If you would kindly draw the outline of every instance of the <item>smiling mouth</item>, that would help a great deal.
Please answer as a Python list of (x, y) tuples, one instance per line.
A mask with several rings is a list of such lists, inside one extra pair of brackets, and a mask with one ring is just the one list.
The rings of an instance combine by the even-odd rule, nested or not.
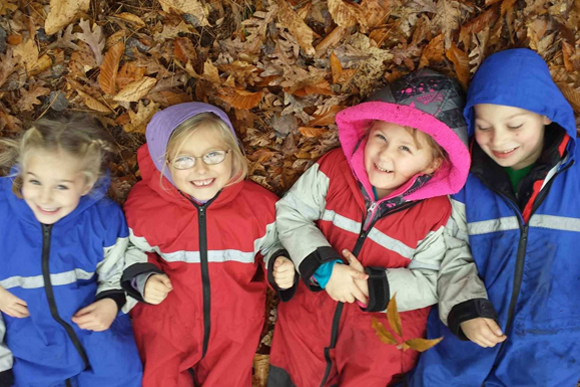
[(393, 172), (392, 170), (384, 169), (380, 167), (375, 163), (375, 165), (374, 163), (375, 168), (381, 172), (387, 173), (391, 173)]
[(36, 206), (38, 210), (41, 214), (48, 215), (53, 215), (57, 213), (60, 209), (61, 208), (55, 208), (57, 209), (51, 208), (43, 208), (39, 206)]
[(191, 181), (191, 184), (195, 186), (195, 187), (204, 188), (212, 185), (216, 179), (214, 178), (210, 178), (212, 179), (199, 180)]
[(492, 151), (493, 154), (498, 158), (506, 158), (512, 155), (519, 147), (516, 147), (509, 150), (503, 151)]

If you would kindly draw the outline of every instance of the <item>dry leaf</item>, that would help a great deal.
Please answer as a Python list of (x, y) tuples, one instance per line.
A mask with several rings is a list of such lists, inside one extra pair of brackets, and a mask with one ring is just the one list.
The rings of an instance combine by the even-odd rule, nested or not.
[(108, 94), (113, 95), (117, 92), (115, 87), (118, 68), (120, 60), (123, 55), (125, 47), (124, 43), (121, 41), (116, 44), (109, 49), (106, 54), (103, 62), (100, 68), (100, 73), (98, 78), (98, 82), (102, 90)]
[(393, 345), (397, 345), (398, 343), (391, 333), (387, 331), (383, 325), (374, 317), (372, 319), (372, 326), (375, 331), (376, 334), (383, 343)]
[(174, 55), (185, 64), (189, 61), (193, 63), (197, 60), (197, 55), (191, 39), (183, 37), (184, 38), (179, 38), (175, 39), (174, 44)]
[(147, 94), (155, 85), (158, 79), (150, 77), (143, 77), (142, 79), (133, 82), (127, 85), (113, 98), (115, 101), (132, 102), (136, 102), (147, 95)]
[(314, 113), (313, 118), (309, 123), (310, 126), (325, 126), (330, 125), (335, 123), (335, 117), (337, 113), (345, 108), (345, 106), (335, 105), (331, 105), (328, 109), (324, 109), (319, 112), (318, 111)]
[(217, 67), (213, 64), (211, 60), (208, 59), (204, 64), (204, 67), (203, 78), (207, 80), (212, 83), (220, 85), (221, 81)]
[(396, 292), (391, 299), (388, 304), (386, 313), (389, 324), (392, 330), (398, 335), (402, 337), (403, 336), (401, 319), (397, 309), (396, 296)]
[(307, 127), (299, 127), (299, 132), (305, 137), (316, 138), (328, 133), (328, 130), (323, 128)]
[(39, 97), (47, 95), (50, 93), (50, 89), (43, 87), (43, 83), (35, 83), (29, 90), (23, 89), (20, 90), (21, 96), (16, 105), (19, 111), (23, 112), (28, 111), (34, 110), (34, 105), (38, 105), (42, 104), (42, 101), (38, 100)]
[(453, 32), (459, 28), (459, 19), (461, 15), (458, 1), (454, 0), (439, 0), (437, 4), (437, 15), (434, 21), (437, 20), (442, 30), (444, 37), (445, 49), (449, 49), (451, 45), (452, 41), (452, 36)]
[(5, 83), (8, 78), (17, 68), (17, 61), (15, 57), (14, 59), (13, 52), (13, 48), (8, 47), (5, 55), (0, 54), (0, 87)]
[(218, 90), (218, 95), (220, 99), (227, 103), (231, 106), (237, 109), (245, 109), (249, 110), (257, 106), (261, 100), (263, 96), (263, 91), (253, 92), (249, 92), (245, 90), (236, 89), (236, 88), (223, 87)]
[(5, 113), (0, 109), (0, 131), (17, 132), (21, 131), (22, 127), (22, 122), (16, 117), (9, 114)]
[(134, 62), (126, 62), (121, 68), (117, 74), (116, 81), (117, 87), (121, 89), (132, 82), (137, 81), (143, 78), (146, 72), (146, 68), (142, 67), (136, 66)]
[(209, 25), (207, 17), (206, 11), (201, 3), (197, 0), (158, 0), (165, 12), (171, 12), (173, 11), (180, 14), (190, 14), (196, 17), (199, 22), (200, 26), (205, 26)]
[(565, 97), (573, 108), (577, 113), (580, 113), (580, 92), (579, 92), (575, 89), (564, 83), (557, 83), (557, 85)]
[[(346, 28), (350, 27), (355, 26), (359, 19), (364, 20), (364, 16), (359, 8), (360, 6), (357, 4), (353, 4), (347, 3), (342, 0), (328, 0), (328, 10), (336, 24), (341, 27)], [(364, 26), (363, 30), (366, 31), (366, 21), (364, 21)], [(363, 27), (362, 23), (360, 27)]]
[(443, 60), (445, 53), (444, 38), (442, 33), (431, 40), (428, 44), (423, 51), (419, 64), (419, 69), (430, 65), (431, 61), (435, 62), (439, 62)]
[(15, 45), (14, 46), (21, 44), (23, 40), (23, 36), (19, 34), (14, 34), (12, 35), (11, 35), (6, 38), (6, 42), (11, 45)]
[(285, 26), (294, 37), (300, 46), (305, 52), (308, 55), (314, 55), (315, 51), (312, 44), (314, 33), (310, 27), (296, 14), (285, 0), (276, 0), (279, 7), (278, 19), (281, 24)]
[(90, 95), (80, 90), (76, 90), (79, 95), (83, 100), (86, 106), (90, 109), (98, 112), (105, 113), (111, 113), (111, 109), (110, 109), (106, 106), (100, 102), (98, 101)]
[(101, 26), (94, 24), (92, 29), (89, 21), (82, 19), (79, 24), (83, 31), (82, 33), (77, 33), (76, 37), (88, 44), (92, 51), (94, 55), (97, 65), (101, 65), (103, 61), (103, 56), (102, 52), (105, 46), (105, 41)]
[(30, 76), (34, 76), (43, 72), (50, 69), (53, 65), (53, 62), (51, 58), (48, 54), (44, 54), (35, 62), (29, 70), (29, 74)]
[(346, 31), (346, 29), (342, 27), (338, 26), (332, 30), (332, 32), (327, 35), (315, 48), (318, 57), (323, 56), (326, 51), (330, 48), (334, 47), (340, 43)]
[(469, 60), (468, 56), (453, 43), (452, 42), (450, 49), (446, 51), (446, 55), (448, 59), (452, 61), (454, 65), (456, 74), (460, 82), (466, 91), (470, 75)]
[(124, 131), (129, 133), (133, 132), (145, 134), (146, 126), (149, 122), (152, 117), (159, 109), (159, 105), (153, 102), (149, 103), (146, 107), (143, 103), (143, 101), (139, 101), (137, 112), (138, 113), (134, 113), (131, 109), (127, 112), (131, 121), (123, 126)]
[(50, 0), (50, 11), (45, 22), (45, 32), (49, 35), (53, 34), (59, 31), (64, 27), (77, 20), (81, 13), (89, 11), (90, 0)]
[(348, 82), (353, 77), (357, 70), (352, 69), (348, 70), (343, 70), (342, 66), (339, 59), (334, 52), (330, 56), (330, 67), (331, 67), (333, 83), (336, 84), (344, 84)]
[(114, 16), (122, 19), (138, 27), (138, 28), (143, 27), (146, 25), (144, 21), (138, 16), (134, 14), (126, 12), (124, 12), (114, 15)]
[(24, 65), (29, 72), (31, 68), (33, 68), (37, 61), (38, 61), (39, 55), (38, 49), (34, 40), (30, 39), (16, 47), (13, 52), (13, 56), (19, 58), (20, 63)]
[(435, 339), (428, 339), (418, 338), (405, 341), (403, 345), (404, 350), (411, 349), (419, 352), (423, 352), (431, 348), (443, 340), (443, 337)]
[(108, 50), (113, 46), (120, 42), (124, 42), (126, 37), (126, 31), (124, 30), (120, 30), (106, 37), (105, 44), (104, 50)]
[(497, 5), (495, 5), (474, 19), (463, 25), (461, 28), (459, 36), (459, 42), (463, 43), (464, 48), (469, 48), (469, 41), (472, 34), (477, 33), (481, 31), (485, 28), (495, 23), (499, 15), (499, 9)]

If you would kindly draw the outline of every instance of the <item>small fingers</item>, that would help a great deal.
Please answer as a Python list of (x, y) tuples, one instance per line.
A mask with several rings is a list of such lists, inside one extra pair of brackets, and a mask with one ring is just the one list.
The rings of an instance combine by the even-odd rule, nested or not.
[(11, 310), (14, 312), (14, 316), (12, 317), (23, 318), (27, 317), (30, 315), (27, 307), (23, 305), (16, 304)]

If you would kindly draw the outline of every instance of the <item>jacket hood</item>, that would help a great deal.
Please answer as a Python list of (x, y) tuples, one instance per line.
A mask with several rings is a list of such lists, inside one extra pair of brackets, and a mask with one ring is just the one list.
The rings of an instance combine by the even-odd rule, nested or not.
[[(105, 197), (110, 184), (110, 177), (108, 172), (96, 182), (92, 190), (86, 195), (81, 197), (78, 206), (69, 214), (54, 224), (67, 223)], [(1, 178), (2, 182), (1, 181), (2, 190), (7, 197), (10, 205), (15, 212), (29, 222), (39, 224), (33, 212), (24, 200), (17, 197), (12, 191), (13, 181), (19, 173), (18, 167), (13, 167), (9, 176)]]
[(464, 114), (468, 127), (469, 136), (474, 135), (474, 111), (473, 106), (477, 104), (494, 104), (514, 107), (523, 109), (547, 116), (551, 121), (563, 128), (570, 137), (569, 148), (572, 154), (575, 146), (576, 128), (573, 110), (551, 77), (548, 67), (540, 55), (529, 49), (520, 48), (502, 51), (494, 54), (485, 59), (479, 68), (470, 84)]
[(416, 200), (457, 193), (465, 183), (470, 165), (470, 159), (467, 143), (467, 133), (462, 111), (464, 100), (463, 92), (458, 82), (431, 69), (422, 69), (396, 81), (372, 95), (367, 101), (339, 112), (336, 117), (339, 133), (340, 142), (354, 174), (368, 193), (373, 192), (364, 165), (364, 148), (366, 144), (367, 129), (373, 121), (378, 120), (418, 129), (429, 135), (448, 153), (449, 161), (443, 163), (428, 182), (417, 189), (410, 190), (415, 184), (420, 175), (414, 177), (401, 187), (382, 200), (404, 195), (406, 200)]
[(233, 127), (226, 113), (220, 109), (212, 105), (198, 102), (190, 102), (171, 106), (158, 112), (153, 116), (146, 129), (146, 138), (150, 156), (154, 164), (158, 171), (163, 173), (164, 177), (173, 184), (171, 176), (167, 168), (164, 168), (167, 145), (173, 131), (181, 124), (188, 119), (203, 113), (213, 113), (226, 123), (236, 138), (237, 138)]

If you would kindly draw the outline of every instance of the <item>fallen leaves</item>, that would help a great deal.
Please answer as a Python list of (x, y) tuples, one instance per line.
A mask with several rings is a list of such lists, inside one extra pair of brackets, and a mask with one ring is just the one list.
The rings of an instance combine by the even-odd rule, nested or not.
[(108, 94), (115, 95), (116, 91), (116, 79), (120, 60), (125, 50), (125, 44), (121, 41), (112, 46), (107, 52), (103, 62), (100, 67), (100, 71), (98, 79), (99, 84), (102, 90)]
[(76, 34), (77, 38), (83, 41), (88, 44), (94, 55), (97, 65), (101, 65), (103, 61), (103, 56), (102, 52), (105, 46), (105, 41), (102, 29), (100, 26), (94, 24), (91, 29), (91, 23), (87, 20), (81, 19), (79, 25), (84, 32)]
[(157, 82), (157, 78), (148, 77), (144, 77), (139, 80), (132, 82), (127, 85), (113, 98), (115, 101), (130, 102), (136, 102), (147, 95), (150, 90), (154, 87)]
[(414, 338), (410, 339), (403, 339), (403, 334), (401, 318), (397, 310), (396, 299), (395, 301), (396, 294), (394, 294), (390, 301), (387, 308), (387, 319), (389, 326), (393, 333), (386, 329), (384, 325), (378, 321), (378, 319), (374, 317), (372, 319), (372, 326), (379, 339), (385, 344), (397, 346), (397, 349), (404, 351), (411, 349), (419, 352), (423, 352), (431, 348), (443, 340), (443, 337), (435, 339)]
[(50, 11), (46, 19), (44, 27), (47, 34), (51, 35), (59, 31), (63, 28), (76, 20), (80, 15), (80, 14), (89, 10), (90, 0), (50, 0)]

